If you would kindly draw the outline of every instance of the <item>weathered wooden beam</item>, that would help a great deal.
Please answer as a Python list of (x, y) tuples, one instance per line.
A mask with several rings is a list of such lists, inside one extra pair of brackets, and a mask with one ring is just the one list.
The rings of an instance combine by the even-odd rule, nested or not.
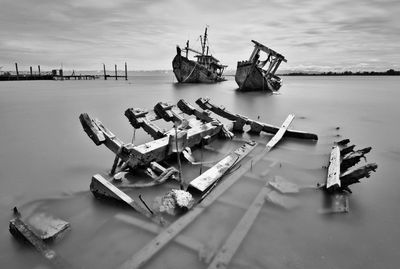
[(128, 119), (131, 124), (135, 129), (142, 128), (150, 135), (155, 139), (158, 139), (163, 137), (167, 134), (163, 131), (157, 126), (150, 121), (146, 116), (149, 112), (146, 110), (141, 109), (137, 108), (130, 108), (125, 111), (125, 115)]
[[(279, 127), (256, 121), (239, 114), (235, 114), (227, 110), (226, 108), (212, 104), (209, 99), (204, 98), (200, 98), (195, 102), (203, 109), (207, 109), (217, 114), (218, 115), (234, 122), (234, 131), (242, 131), (245, 124), (250, 125), (250, 132), (256, 133), (260, 133), (262, 131), (273, 134), (278, 133)], [(318, 140), (318, 136), (316, 134), (295, 130), (290, 130), (290, 129), (285, 132), (285, 137), (290, 137), (303, 139)]]
[(75, 268), (73, 266), (61, 257), (52, 249), (48, 245), (44, 243), (42, 239), (33, 232), (30, 227), (26, 224), (18, 217), (11, 220), (9, 224), (9, 230), (16, 238), (20, 238), (25, 241), (31, 244), (46, 260), (56, 268)]
[(158, 116), (168, 122), (170, 121), (175, 122), (181, 123), (183, 121), (183, 117), (173, 110), (174, 106), (174, 105), (162, 102), (158, 102), (154, 107), (154, 111), (156, 114)]
[(260, 49), (264, 51), (265, 53), (270, 54), (281, 59), (285, 62), (287, 62), (287, 61), (284, 56), (277, 52), (256, 41), (255, 40), (251, 40), (255, 45), (255, 47)]
[(218, 268), (227, 268), (231, 260), (252, 226), (256, 219), (265, 202), (265, 197), (268, 191), (268, 187), (264, 186), (253, 201), (239, 222), (229, 236), (223, 245), (217, 253), (212, 261), (208, 267), (209, 269)]
[(281, 139), (284, 135), (295, 116), (294, 114), (289, 114), (288, 116), (278, 131), (273, 137), (267, 144), (266, 147), (268, 150), (268, 151), (272, 149)]
[[(192, 106), (191, 104), (182, 99), (180, 99), (177, 104), (178, 108), (184, 113), (190, 115), (194, 115), (197, 119), (207, 123), (211, 123), (216, 122), (214, 123), (219, 123), (221, 122), (217, 119), (213, 118), (210, 116), (211, 112), (207, 110), (201, 111)], [(221, 135), (226, 138), (233, 138), (234, 135), (223, 125), (222, 126)]]
[(338, 146), (334, 146), (331, 151), (329, 163), (327, 179), (326, 184), (326, 189), (330, 191), (335, 190), (341, 187), (340, 174), (340, 150)]
[[(169, 137), (164, 137), (141, 145), (135, 146), (131, 144), (125, 144), (112, 133), (97, 119), (92, 119), (86, 114), (85, 120), (81, 122), (84, 129), (95, 143), (99, 140), (100, 142), (96, 145), (103, 144), (117, 155), (121, 160), (125, 162), (128, 167), (134, 169), (138, 166), (147, 166), (150, 162), (163, 160), (173, 152), (169, 152)], [(221, 132), (222, 124), (207, 123), (202, 125), (194, 126), (187, 131), (187, 146), (192, 147), (200, 144), (203, 138), (207, 136), (213, 137)], [(91, 137), (96, 137), (95, 140)]]
[(161, 225), (165, 225), (166, 221), (160, 216), (151, 212), (144, 208), (133, 199), (115, 186), (110, 182), (100, 175), (98, 173), (92, 177), (91, 185), (90, 183), (90, 189), (96, 197), (103, 197), (112, 198), (116, 200), (121, 201), (131, 207), (136, 211), (141, 214), (150, 219), (154, 222)]
[[(214, 253), (211, 251), (207, 251), (208, 248), (200, 242), (192, 238), (185, 235), (177, 235), (174, 241), (180, 245), (187, 248), (197, 252), (200, 259), (207, 263), (210, 261)], [(160, 227), (152, 223), (149, 223), (135, 217), (124, 214), (115, 214), (115, 218), (123, 222), (134, 226), (147, 231), (151, 233), (156, 234), (160, 233), (161, 231)]]
[(340, 180), (343, 188), (347, 187), (352, 184), (359, 183), (359, 180), (365, 177), (369, 178), (372, 171), (375, 172), (378, 166), (374, 163), (370, 164), (368, 164), (357, 169), (349, 171), (341, 175)]
[(200, 192), (204, 192), (210, 187), (230, 169), (237, 163), (239, 162), (258, 145), (254, 142), (250, 142), (243, 145), (227, 156), (210, 168), (205, 172), (193, 180), (189, 184), (189, 188), (193, 188)]

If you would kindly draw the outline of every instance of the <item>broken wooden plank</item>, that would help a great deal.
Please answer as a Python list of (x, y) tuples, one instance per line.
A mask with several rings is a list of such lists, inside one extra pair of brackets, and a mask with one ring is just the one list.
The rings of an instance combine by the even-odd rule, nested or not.
[[(199, 259), (207, 263), (210, 261), (213, 255), (213, 251), (212, 251), (200, 242), (192, 238), (185, 235), (177, 235), (174, 241), (180, 245), (187, 248), (192, 250), (198, 253)], [(115, 218), (123, 222), (137, 227), (145, 230), (153, 234), (157, 234), (161, 231), (159, 226), (155, 225), (156, 224), (149, 223), (135, 217), (120, 213), (115, 215)]]
[[(223, 124), (217, 119), (213, 118), (210, 116), (211, 112), (207, 110), (201, 111), (192, 106), (191, 104), (182, 99), (180, 99), (177, 104), (180, 110), (186, 114), (190, 115), (194, 115), (197, 119), (207, 123), (211, 123), (214, 122)], [(223, 137), (231, 139), (234, 135), (223, 125), (222, 126), (221, 133), (220, 133)]]
[(181, 123), (184, 120), (182, 116), (172, 108), (176, 107), (174, 105), (163, 102), (158, 102), (154, 107), (154, 111), (158, 117), (162, 118), (166, 121), (169, 122), (169, 121)]
[(46, 260), (56, 268), (75, 268), (71, 264), (58, 255), (54, 250), (47, 246), (40, 237), (35, 234), (28, 225), (23, 222), (19, 217), (11, 220), (9, 224), (9, 230), (16, 238), (20, 238), (27, 242), (29, 242)]
[(90, 185), (90, 189), (96, 197), (106, 197), (121, 201), (131, 207), (136, 211), (141, 214), (158, 224), (165, 225), (166, 221), (160, 216), (151, 212), (144, 208), (129, 196), (115, 186), (99, 174), (97, 174), (92, 177), (92, 181)]
[[(250, 119), (247, 117), (239, 114), (235, 114), (227, 110), (226, 108), (212, 104), (209, 99), (204, 98), (200, 98), (195, 102), (203, 109), (207, 109), (225, 118), (234, 122), (234, 131), (241, 131), (245, 124), (250, 125), (250, 132), (257, 133), (263, 131), (268, 133), (275, 134), (279, 131), (279, 127), (260, 122)], [(312, 133), (295, 130), (288, 129), (283, 136), (288, 137), (303, 139), (318, 140), (318, 136)]]
[[(165, 137), (136, 146), (129, 144), (125, 144), (112, 133), (97, 119), (92, 119), (86, 114), (88, 121), (80, 121), (86, 130), (85, 126), (90, 123), (95, 131), (103, 134), (105, 138), (100, 144), (103, 144), (113, 152), (132, 169), (134, 169), (138, 166), (147, 166), (151, 162), (164, 160), (171, 152), (168, 151), (169, 145), (169, 137)], [(204, 137), (208, 136), (212, 137), (220, 133), (222, 126), (220, 123), (206, 123), (201, 125), (195, 126), (187, 130), (187, 146), (192, 147), (201, 144)]]
[(326, 184), (326, 189), (329, 190), (333, 190), (339, 188), (340, 188), (341, 184), (340, 177), (340, 150), (338, 146), (334, 146), (331, 151), (329, 165), (328, 170), (328, 174)]
[(266, 147), (268, 151), (272, 149), (280, 140), (283, 136), (287, 130), (289, 126), (295, 117), (294, 114), (289, 114), (288, 116), (278, 131), (273, 137), (267, 144)]
[(38, 236), (43, 240), (48, 242), (52, 242), (60, 240), (70, 228), (70, 224), (63, 220), (52, 216), (46, 213), (42, 212), (40, 213), (36, 213), (30, 216), (26, 221), (34, 233)]
[(217, 253), (212, 261), (208, 267), (209, 269), (218, 268), (227, 268), (231, 260), (247, 234), (255, 221), (258, 215), (264, 204), (266, 194), (268, 189), (264, 186), (253, 201), (241, 219), (227, 239), (223, 245)]
[(269, 185), (280, 192), (286, 194), (290, 194), (299, 193), (300, 189), (301, 188), (297, 185), (286, 180), (279, 176), (275, 176), (274, 180), (268, 182)]
[(212, 185), (231, 168), (237, 163), (239, 162), (249, 153), (257, 146), (255, 142), (250, 143), (246, 143), (224, 158), (201, 175), (190, 182), (189, 187), (197, 190), (201, 192), (205, 191)]
[(155, 139), (158, 139), (163, 137), (167, 134), (157, 126), (151, 122), (152, 121), (147, 118), (148, 111), (146, 110), (141, 109), (137, 108), (130, 108), (125, 111), (125, 115), (128, 119), (132, 126), (136, 129), (141, 128), (151, 136)]

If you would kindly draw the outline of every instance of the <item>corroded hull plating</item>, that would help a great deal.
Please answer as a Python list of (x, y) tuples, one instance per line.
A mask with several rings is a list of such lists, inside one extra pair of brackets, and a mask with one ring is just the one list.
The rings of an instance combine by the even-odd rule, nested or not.
[(243, 91), (270, 91), (272, 92), (277, 91), (281, 88), (282, 81), (279, 77), (275, 76), (264, 76), (262, 69), (256, 66), (253, 67), (251, 62), (238, 62), (235, 78), (236, 83), (239, 85), (239, 89)]
[(205, 67), (178, 54), (177, 54), (172, 61), (173, 71), (179, 83), (213, 83), (227, 80), (225, 78), (217, 74), (210, 71)]

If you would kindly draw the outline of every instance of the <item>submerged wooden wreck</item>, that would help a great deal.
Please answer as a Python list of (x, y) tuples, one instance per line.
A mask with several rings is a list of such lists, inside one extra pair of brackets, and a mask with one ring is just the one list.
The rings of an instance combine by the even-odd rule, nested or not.
[[(295, 138), (317, 141), (319, 137), (315, 134), (289, 129), (296, 115), (289, 114), (281, 126), (275, 126), (250, 119), (242, 115), (232, 113), (222, 106), (215, 105), (208, 98), (199, 98), (196, 102), (200, 109), (182, 99), (175, 105), (162, 102), (157, 103), (153, 109), (130, 108), (125, 111), (125, 115), (135, 130), (142, 129), (154, 139), (139, 145), (125, 143), (115, 135), (99, 120), (84, 113), (79, 116), (82, 127), (91, 140), (98, 146), (104, 145), (116, 155), (109, 173), (96, 174), (91, 177), (90, 190), (98, 200), (116, 201), (133, 211), (126, 213), (111, 212), (111, 220), (121, 222), (128, 227), (145, 231), (155, 236), (139, 249), (123, 262), (119, 261), (114, 267), (127, 268), (138, 268), (148, 263), (170, 242), (174, 242), (183, 247), (195, 251), (201, 261), (209, 268), (228, 268), (235, 254), (266, 203), (288, 210), (296, 206), (294, 195), (304, 189), (311, 188), (315, 190), (317, 186), (297, 186), (278, 176), (272, 178), (272, 174), (279, 170), (281, 163), (275, 160), (266, 160), (266, 156), (282, 139)], [(349, 141), (340, 141), (331, 153), (327, 185), (317, 187), (324, 190), (333, 204), (330, 209), (334, 213), (347, 210), (340, 202), (348, 202), (345, 193), (349, 191), (348, 185), (356, 183), (376, 169), (376, 164), (369, 164), (358, 169), (347, 170), (356, 165), (371, 149), (354, 150), (354, 146), (348, 146)], [(242, 209), (243, 214), (230, 233), (223, 237), (217, 245), (211, 247), (189, 233), (181, 233), (187, 228), (212, 206), (216, 201)], [(200, 174), (183, 178), (180, 161), (188, 160), (185, 166), (206, 165), (202, 158), (196, 162), (196, 150), (207, 149), (210, 145), (224, 143), (243, 131), (258, 135), (261, 131), (274, 135), (263, 144), (264, 137), (254, 138), (259, 142), (235, 139), (231, 143), (240, 144), (225, 151), (218, 148), (218, 158), (212, 162), (204, 172), (200, 168)], [(17, 237), (22, 237), (32, 245), (52, 264), (59, 268), (72, 268), (41, 237), (33, 233), (31, 228), (19, 216), (10, 221), (10, 232)], [(258, 186), (254, 193), (249, 192), (251, 199), (249, 204), (242, 204), (234, 199), (222, 198), (234, 184), (244, 178), (257, 181)], [(52, 234), (65, 231), (69, 224), (63, 221), (57, 220), (58, 231), (52, 230)], [(157, 125), (157, 121), (165, 121), (175, 124), (170, 130), (164, 130)], [(150, 195), (142, 196), (143, 187), (149, 192), (157, 193), (152, 203), (148, 203)], [(213, 113), (232, 122), (229, 127), (214, 117)], [(258, 166), (257, 174), (253, 171), (253, 166)], [(125, 251), (127, 245), (121, 244)]]
[[(269, 91), (274, 92), (279, 90), (282, 84), (282, 79), (275, 74), (282, 61), (287, 62), (284, 56), (273, 50), (256, 41), (252, 40), (254, 44), (254, 49), (248, 60), (238, 62), (235, 77), (235, 81), (239, 86), (239, 90), (244, 91)], [(260, 51), (266, 53), (267, 57), (265, 60), (260, 60)]]
[[(223, 71), (228, 66), (220, 64), (219, 60), (212, 56), (209, 52), (208, 40), (207, 33), (207, 28), (205, 28), (204, 37), (200, 36), (201, 46), (201, 52), (195, 50), (189, 47), (189, 41), (187, 41), (185, 49), (181, 49), (178, 45), (177, 48), (177, 53), (172, 62), (173, 71), (175, 76), (179, 83), (211, 83), (224, 81), (226, 80), (223, 76)], [(189, 60), (188, 55), (189, 51), (194, 52), (197, 59), (197, 61)], [(182, 55), (182, 50), (185, 52), (185, 56)]]
[(352, 193), (349, 187), (351, 185), (360, 182), (360, 179), (370, 177), (371, 172), (376, 172), (377, 167), (378, 167), (376, 163), (370, 163), (357, 168), (351, 168), (357, 165), (363, 158), (366, 162), (366, 157), (365, 155), (371, 151), (371, 147), (355, 150), (354, 151), (355, 145), (348, 146), (349, 140), (348, 138), (338, 142), (333, 146), (330, 155), (326, 184), (320, 187), (327, 192), (326, 207), (323, 213), (347, 213), (349, 210), (348, 193)]

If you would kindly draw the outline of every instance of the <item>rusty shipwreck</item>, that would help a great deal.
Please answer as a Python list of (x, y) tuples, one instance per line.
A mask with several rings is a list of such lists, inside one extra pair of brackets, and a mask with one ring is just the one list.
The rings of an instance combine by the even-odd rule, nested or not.
[[(204, 37), (200, 36), (201, 46), (201, 52), (200, 52), (189, 47), (189, 41), (187, 41), (186, 46), (183, 50), (177, 45), (177, 53), (172, 62), (173, 70), (176, 78), (179, 83), (211, 83), (224, 81), (226, 80), (223, 76), (223, 71), (228, 66), (220, 64), (219, 60), (209, 53), (209, 49), (207, 33), (207, 28), (205, 28)], [(198, 60), (189, 60), (189, 51), (195, 53), (194, 57)], [(186, 55), (182, 56), (182, 51), (184, 51)]]
[[(238, 62), (235, 76), (235, 80), (239, 87), (239, 90), (244, 91), (269, 91), (274, 92), (279, 90), (282, 84), (282, 79), (275, 74), (282, 61), (287, 62), (284, 56), (256, 41), (252, 40), (254, 44), (254, 49), (248, 60)], [(260, 60), (260, 52), (266, 53), (266, 57), (265, 60)]]

